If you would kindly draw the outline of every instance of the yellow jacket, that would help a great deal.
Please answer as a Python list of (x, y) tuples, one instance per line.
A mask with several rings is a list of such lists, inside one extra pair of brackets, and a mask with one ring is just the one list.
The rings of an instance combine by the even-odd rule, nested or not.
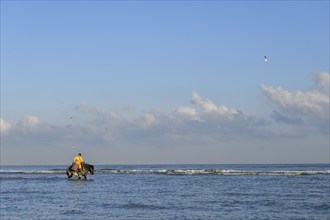
[(77, 156), (73, 158), (74, 163), (77, 164), (79, 169), (83, 168), (82, 167), (82, 162), (84, 162), (83, 158), (81, 157), (83, 156), (78, 155)]

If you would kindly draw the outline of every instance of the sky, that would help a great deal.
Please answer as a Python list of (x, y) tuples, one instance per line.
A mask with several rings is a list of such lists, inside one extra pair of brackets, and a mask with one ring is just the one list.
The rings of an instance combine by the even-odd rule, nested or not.
[(82, 153), (85, 161), (94, 164), (245, 164), (268, 163), (329, 163), (329, 25), (329, 1), (8, 1), (1, 1), (1, 165), (59, 165), (70, 164), (77, 153)]

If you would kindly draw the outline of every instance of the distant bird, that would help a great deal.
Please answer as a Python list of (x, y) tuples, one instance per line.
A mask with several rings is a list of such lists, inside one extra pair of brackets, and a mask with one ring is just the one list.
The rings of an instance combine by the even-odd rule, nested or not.
[(107, 128), (106, 127), (106, 131), (110, 132), (111, 131)]
[(73, 120), (73, 117), (71, 115), (70, 120)]
[(268, 62), (268, 60), (267, 56), (264, 56), (264, 61), (267, 62)]

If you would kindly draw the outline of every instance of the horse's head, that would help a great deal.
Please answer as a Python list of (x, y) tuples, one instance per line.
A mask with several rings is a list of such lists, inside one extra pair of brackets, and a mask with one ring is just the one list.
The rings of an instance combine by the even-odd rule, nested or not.
[(92, 175), (94, 175), (94, 167), (95, 166), (91, 165), (90, 164), (89, 171), (91, 174)]

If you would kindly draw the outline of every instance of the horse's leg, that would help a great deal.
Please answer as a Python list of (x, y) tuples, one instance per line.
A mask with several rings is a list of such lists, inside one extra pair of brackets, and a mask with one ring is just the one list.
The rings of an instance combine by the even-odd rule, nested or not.
[(84, 179), (87, 179), (86, 175), (84, 175)]

